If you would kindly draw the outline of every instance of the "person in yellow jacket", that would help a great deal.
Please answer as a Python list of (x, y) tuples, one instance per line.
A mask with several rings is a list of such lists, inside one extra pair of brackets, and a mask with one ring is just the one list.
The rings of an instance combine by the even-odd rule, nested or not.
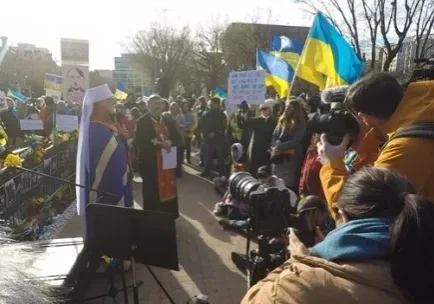
[[(377, 73), (368, 74), (350, 87), (346, 95), (345, 106), (357, 115), (360, 122), (371, 129), (358, 146), (363, 150), (368, 151), (366, 155), (372, 159), (378, 153), (373, 165), (378, 167), (395, 169), (407, 177), (416, 188), (417, 193), (428, 197), (434, 201), (434, 157), (434, 139), (410, 137), (393, 139), (385, 144), (379, 152), (377, 145), (381, 142), (385, 142), (402, 127), (409, 126), (419, 122), (434, 121), (434, 81), (426, 81), (410, 83), (405, 90), (390, 73)], [(323, 135), (318, 146), (318, 153), (323, 166), (320, 172), (320, 177), (323, 188), (330, 210), (333, 211), (333, 205), (336, 201), (343, 185), (349, 174), (343, 162), (344, 154), (349, 142), (349, 138), (345, 138), (341, 145), (334, 146), (327, 142), (326, 136)], [(363, 165), (370, 163), (368, 159)]]

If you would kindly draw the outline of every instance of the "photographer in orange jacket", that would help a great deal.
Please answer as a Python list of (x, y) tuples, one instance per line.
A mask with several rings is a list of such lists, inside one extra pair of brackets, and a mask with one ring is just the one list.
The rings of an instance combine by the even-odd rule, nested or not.
[[(416, 188), (419, 194), (434, 199), (434, 157), (434, 96), (434, 81), (425, 81), (410, 83), (405, 90), (394, 77), (387, 73), (370, 73), (349, 87), (344, 104), (346, 108), (354, 113), (363, 127), (371, 130), (367, 132), (362, 132), (353, 147), (358, 153), (359, 159), (355, 161), (358, 167), (368, 165), (373, 161), (374, 166), (394, 169), (405, 175)], [(331, 210), (349, 173), (346, 168), (343, 161), (344, 153), (348, 146), (349, 136), (345, 137), (342, 143), (336, 146), (331, 145), (323, 134), (318, 145), (319, 158), (323, 165), (320, 174), (321, 183), (330, 209)], [(375, 160), (377, 145), (382, 142), (386, 142), (378, 152), (378, 156)]]

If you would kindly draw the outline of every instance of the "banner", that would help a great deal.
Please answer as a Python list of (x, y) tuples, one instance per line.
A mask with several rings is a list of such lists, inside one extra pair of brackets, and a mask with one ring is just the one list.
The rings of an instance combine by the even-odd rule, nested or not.
[(72, 62), (78, 64), (89, 64), (89, 41), (87, 40), (74, 39), (66, 38), (61, 38), (61, 58), (62, 62)]
[(243, 101), (245, 101), (249, 104), (263, 104), (265, 101), (266, 89), (265, 82), (266, 70), (253, 70), (251, 71), (231, 72), (229, 76), (228, 85), (228, 104), (239, 104)]
[(45, 89), (48, 89), (56, 91), (63, 91), (62, 78), (62, 76), (55, 75), (46, 73), (45, 75), (44, 86)]
[(69, 104), (73, 104), (71, 103), (76, 102), (82, 103), (86, 90), (89, 89), (89, 67), (82, 65), (71, 65), (62, 63), (62, 68), (63, 92), (63, 100)]

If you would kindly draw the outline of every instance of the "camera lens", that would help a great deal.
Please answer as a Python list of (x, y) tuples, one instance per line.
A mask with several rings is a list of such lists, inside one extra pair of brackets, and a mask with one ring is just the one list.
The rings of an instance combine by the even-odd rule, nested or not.
[(251, 193), (257, 190), (261, 184), (260, 182), (249, 173), (245, 172), (240, 172), (231, 175), (229, 179), (229, 189), (230, 193), (234, 199), (241, 200), (245, 201), (249, 199)]

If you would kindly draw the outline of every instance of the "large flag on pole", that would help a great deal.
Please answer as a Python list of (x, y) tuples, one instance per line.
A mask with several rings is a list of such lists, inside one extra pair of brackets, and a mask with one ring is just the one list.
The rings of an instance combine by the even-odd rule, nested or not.
[(262, 69), (267, 71), (265, 82), (266, 86), (273, 86), (280, 98), (287, 98), (290, 85), (290, 81), (292, 80), (294, 75), (294, 71), (290, 64), (281, 58), (274, 55), (269, 54), (261, 50), (257, 50), (257, 65), (259, 69)]
[(285, 60), (287, 62), (292, 66), (294, 70), (296, 69), (299, 59), (303, 49), (303, 41), (299, 39), (289, 38), (285, 36), (280, 36), (274, 35), (276, 36), (272, 36), (270, 46), (270, 53)]
[[(309, 35), (306, 40), (297, 71), (296, 76), (315, 84), (322, 84), (323, 87), (331, 87), (351, 84), (360, 78), (364, 68), (364, 62), (359, 58), (350, 45), (345, 39), (334, 27), (321, 12), (318, 12), (311, 28)], [(315, 71), (325, 75), (327, 79), (325, 83), (316, 77), (311, 73)]]

